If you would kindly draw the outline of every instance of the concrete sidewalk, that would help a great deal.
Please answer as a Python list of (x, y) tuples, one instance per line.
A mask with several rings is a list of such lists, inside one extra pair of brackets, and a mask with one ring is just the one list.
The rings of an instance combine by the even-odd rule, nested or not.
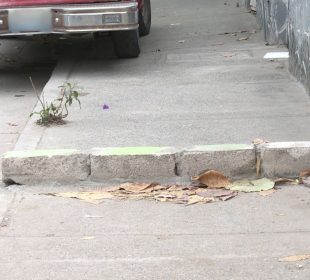
[[(55, 65), (55, 60), (51, 54), (49, 46), (37, 41), (24, 38), (18, 39), (10, 38), (0, 38), (0, 45), (0, 163), (2, 154), (13, 149), (20, 134), (22, 132), (37, 101), (37, 98), (30, 84), (29, 78), (31, 76), (39, 92), (43, 89), (50, 76), (51, 72)], [(0, 179), (1, 177), (1, 163), (0, 165)]]
[(207, 279), (220, 280), (225, 279), (244, 280), (248, 279), (255, 280), (267, 279), (278, 280), (308, 280), (310, 273), (310, 260), (298, 262), (279, 262), (280, 258), (293, 255), (310, 254), (310, 189), (301, 186), (283, 187), (271, 196), (263, 197), (258, 194), (240, 194), (235, 198), (228, 201), (203, 205), (183, 206), (174, 204), (145, 201), (107, 201), (99, 205), (89, 204), (78, 200), (39, 195), (45, 193), (91, 188), (71, 187), (26, 187), (16, 186), (6, 190), (0, 189), (0, 200), (2, 205), (4, 194), (11, 201), (0, 221), (0, 278), (7, 280), (40, 280), (44, 279), (61, 280), (74, 279), (78, 280), (121, 279), (131, 280), (142, 279), (184, 280), (191, 279), (203, 280)]
[[(261, 32), (257, 30), (255, 17), (242, 9), (236, 8), (235, 1), (227, 1), (227, 5), (218, 0), (172, 1), (153, 0), (153, 27), (151, 35), (141, 39), (143, 51), (140, 58), (131, 60), (117, 60), (111, 53), (111, 43), (108, 37), (94, 42), (85, 49), (78, 50), (79, 40), (75, 40), (74, 54), (66, 53), (67, 60), (60, 60), (51, 80), (45, 89), (45, 94), (50, 98), (56, 98), (59, 85), (66, 79), (77, 82), (88, 95), (81, 97), (82, 110), (74, 106), (68, 118), (68, 125), (38, 129), (31, 119), (15, 150), (52, 149), (75, 149), (84, 150), (98, 147), (155, 146), (184, 146), (235, 143), (249, 144), (254, 138), (261, 138), (270, 141), (305, 141), (310, 139), (309, 121), (310, 117), (309, 98), (302, 86), (291, 77), (287, 70), (286, 61), (267, 61), (263, 59), (265, 53), (278, 50), (278, 48), (265, 46)], [(111, 109), (103, 111), (102, 104), (108, 104)], [(86, 43), (84, 38), (80, 44)]]

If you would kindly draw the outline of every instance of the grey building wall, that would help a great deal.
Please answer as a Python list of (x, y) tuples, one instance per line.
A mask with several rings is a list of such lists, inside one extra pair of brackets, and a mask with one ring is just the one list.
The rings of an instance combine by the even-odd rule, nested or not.
[(264, 31), (265, 36), (265, 40), (270, 44), (288, 44), (288, 35), (287, 31), (288, 23), (288, 12), (289, 0), (257, 0), (257, 13), (258, 21), (262, 27)]
[(290, 71), (300, 80), (304, 83), (309, 91), (310, 91), (310, 50), (310, 0), (290, 0), (289, 7), (289, 15), (288, 32), (290, 56)]
[(252, 0), (239, 0), (239, 4), (243, 7), (250, 8), (250, 1)]
[(310, 93), (310, 10), (310, 0), (256, 0), (257, 19), (263, 30), (265, 35), (265, 40), (270, 44), (283, 44), (288, 46), (290, 54), (290, 70), (307, 88)]

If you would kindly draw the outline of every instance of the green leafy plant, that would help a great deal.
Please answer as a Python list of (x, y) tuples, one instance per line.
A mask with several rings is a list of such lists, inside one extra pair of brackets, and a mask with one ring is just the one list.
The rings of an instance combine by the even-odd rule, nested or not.
[(74, 101), (78, 102), (81, 109), (81, 103), (79, 99), (80, 94), (77, 89), (77, 85), (66, 81), (63, 85), (59, 86), (60, 90), (59, 97), (50, 103), (46, 102), (44, 97), (44, 93), (40, 96), (37, 91), (35, 85), (30, 77), (30, 81), (40, 103), (42, 107), (41, 111), (31, 113), (30, 116), (37, 115), (39, 116), (39, 119), (35, 122), (40, 125), (48, 126), (52, 124), (64, 124), (65, 122), (64, 120), (69, 114), (68, 106), (69, 107), (72, 105)]

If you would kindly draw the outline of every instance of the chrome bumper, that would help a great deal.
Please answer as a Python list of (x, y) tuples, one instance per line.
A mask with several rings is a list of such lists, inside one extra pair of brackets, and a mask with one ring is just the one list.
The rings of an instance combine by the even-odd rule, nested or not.
[(62, 34), (67, 33), (84, 33), (100, 31), (130, 30), (138, 28), (138, 8), (136, 2), (130, 2), (124, 3), (119, 3), (74, 5), (34, 7), (24, 8), (0, 9), (0, 35), (28, 35), (43, 34), (58, 33)]

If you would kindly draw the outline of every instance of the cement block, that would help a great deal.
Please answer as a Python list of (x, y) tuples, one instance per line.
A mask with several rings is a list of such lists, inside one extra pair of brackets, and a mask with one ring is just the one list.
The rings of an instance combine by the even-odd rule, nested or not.
[(256, 159), (254, 147), (247, 145), (213, 145), (209, 146), (199, 146), (188, 149), (180, 155), (177, 164), (177, 169), (178, 175), (185, 177), (189, 177), (200, 174), (202, 172), (208, 169), (213, 169), (219, 171), (232, 178), (247, 177), (251, 177), (255, 175), (255, 165)]
[(71, 183), (85, 180), (89, 176), (90, 170), (90, 159), (88, 154), (83, 154), (73, 150), (58, 150), (42, 151), (37, 150), (29, 152), (17, 152), (17, 151), (6, 153), (2, 161), (2, 166), (3, 182), (14, 182), (20, 184), (35, 184), (47, 182), (52, 182)]
[(310, 169), (310, 142), (287, 142), (285, 143), (273, 143), (265, 144), (260, 147), (260, 151), (262, 162), (262, 174), (266, 177), (297, 177), (301, 171), (306, 169)]
[(108, 180), (126, 181), (127, 180), (148, 180), (165, 181), (165, 179), (170, 179), (175, 177), (175, 152), (166, 148), (162, 148), (142, 147), (140, 148), (110, 148), (93, 150), (91, 154), (91, 180), (97, 181)]

